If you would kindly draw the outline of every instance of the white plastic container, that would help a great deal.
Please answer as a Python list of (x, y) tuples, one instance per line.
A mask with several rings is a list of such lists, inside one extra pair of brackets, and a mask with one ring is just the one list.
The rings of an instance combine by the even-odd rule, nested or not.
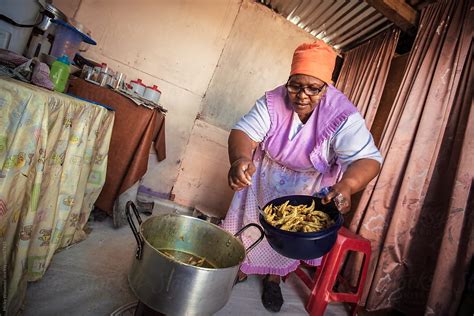
[(136, 80), (132, 80), (130, 83), (130, 84), (132, 87), (134, 92), (139, 95), (142, 96), (144, 96), (145, 91), (146, 87), (141, 80), (142, 79), (138, 79)]
[[(0, 14), (4, 15), (11, 19), (17, 23), (25, 25), (33, 25), (40, 22), (40, 12), (41, 6), (38, 0), (4, 0), (0, 2)], [(5, 21), (0, 21), (1, 47), (12, 51), (22, 55), (25, 51), (29, 38), (34, 27), (18, 27)]]
[(25, 54), (27, 58), (31, 58), (38, 57), (42, 54), (48, 55), (50, 51), (51, 47), (51, 44), (45, 34), (42, 35), (36, 34), (31, 37), (29, 46), (28, 47), (26, 54)]
[(144, 94), (144, 98), (158, 104), (161, 94), (161, 92), (156, 85), (152, 85), (154, 86), (150, 86), (146, 87)]

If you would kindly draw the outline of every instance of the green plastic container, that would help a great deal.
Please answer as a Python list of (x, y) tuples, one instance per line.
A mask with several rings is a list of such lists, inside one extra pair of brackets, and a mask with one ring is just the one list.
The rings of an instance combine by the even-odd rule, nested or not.
[(67, 55), (63, 55), (53, 62), (51, 67), (50, 74), (50, 78), (54, 86), (54, 90), (60, 92), (64, 92), (66, 87), (70, 72), (70, 63)]

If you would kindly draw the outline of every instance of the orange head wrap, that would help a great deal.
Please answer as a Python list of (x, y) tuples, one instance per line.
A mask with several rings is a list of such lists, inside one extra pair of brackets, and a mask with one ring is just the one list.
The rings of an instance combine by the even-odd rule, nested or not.
[(317, 78), (327, 83), (331, 82), (333, 70), (334, 71), (337, 54), (332, 48), (323, 41), (319, 39), (312, 43), (304, 43), (297, 47), (294, 53), (292, 62), (290, 75), (299, 74), (309, 75)]

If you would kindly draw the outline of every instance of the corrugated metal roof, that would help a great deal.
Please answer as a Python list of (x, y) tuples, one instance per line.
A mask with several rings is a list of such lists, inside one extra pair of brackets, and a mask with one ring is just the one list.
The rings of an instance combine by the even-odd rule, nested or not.
[(392, 23), (380, 13), (362, 0), (259, 0), (259, 2), (272, 9), (283, 16), (294, 24), (339, 50), (344, 51), (354, 47), (390, 27)]

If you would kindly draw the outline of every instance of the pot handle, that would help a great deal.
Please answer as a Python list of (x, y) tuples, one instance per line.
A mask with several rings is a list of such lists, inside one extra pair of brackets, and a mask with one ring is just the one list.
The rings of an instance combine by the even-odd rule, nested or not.
[(263, 240), (264, 236), (264, 232), (262, 228), (257, 224), (253, 223), (249, 223), (251, 224), (248, 224), (241, 229), (233, 236), (238, 237), (239, 237), (242, 233), (250, 227), (255, 227), (259, 230), (261, 234), (259, 238), (251, 245), (245, 250), (246, 252), (247, 253), (252, 250), (255, 246)]
[(139, 232), (133, 221), (131, 214), (130, 209), (132, 209), (138, 223), (140, 226), (142, 223), (142, 221), (138, 211), (135, 205), (132, 201), (128, 201), (126, 204), (126, 216), (137, 243), (137, 248), (135, 257), (139, 260), (141, 259), (143, 250), (143, 246), (144, 242), (143, 238)]

